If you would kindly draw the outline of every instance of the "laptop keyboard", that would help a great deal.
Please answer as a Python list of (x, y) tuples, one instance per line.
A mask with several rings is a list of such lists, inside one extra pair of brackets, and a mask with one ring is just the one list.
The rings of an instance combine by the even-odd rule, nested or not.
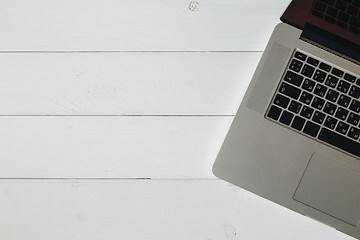
[(358, 35), (360, 34), (360, 0), (316, 0), (311, 11), (311, 14), (333, 24), (335, 24), (340, 27), (348, 30)]
[(306, 53), (299, 51), (295, 51), (292, 57), (266, 114), (267, 118), (300, 133), (353, 155), (360, 158), (360, 79), (359, 75), (345, 71), (331, 64), (322, 61)]

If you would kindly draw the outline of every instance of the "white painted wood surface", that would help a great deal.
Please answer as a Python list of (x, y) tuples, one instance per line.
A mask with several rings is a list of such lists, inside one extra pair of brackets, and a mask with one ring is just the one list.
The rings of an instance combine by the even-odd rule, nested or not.
[(179, 239), (209, 240), (222, 239), (274, 239), (278, 240), (317, 239), (344, 240), (350, 238), (330, 228), (215, 178), (211, 172), (211, 167), (271, 32), (290, 0), (201, 0), (197, 11), (189, 11), (189, 1), (143, 0), (126, 1), (122, 0), (0, 0), (0, 240), (52, 240)]
[(115, 240), (119, 239), (136, 240), (140, 239), (173, 240), (239, 239), (254, 240), (264, 239), (275, 240), (317, 240), (321, 239), (332, 240), (339, 239), (346, 240), (350, 238), (326, 226), (300, 215), (294, 213), (282, 207), (219, 180), (185, 180), (181, 181), (165, 180), (27, 180), (0, 180), (0, 213), (0, 233), (1, 239), (11, 240), (28, 239), (50, 239), (54, 240), (93, 239)]
[(233, 115), (234, 116), (262, 53), (241, 53), (237, 52), (217, 53), (138, 53), (9, 53), (0, 53), (0, 115)]
[(112, 51), (191, 51), (250, 50), (254, 51), (263, 50), (266, 43), (265, 39), (269, 37), (273, 27), (288, 4), (290, 0), (249, 0), (198, 0), (200, 7), (198, 11), (189, 11), (189, 1), (169, 0), (133, 0), (129, 1), (121, 0), (40, 0), (33, 1), (15, 0), (0, 0), (0, 27), (1, 31), (0, 50), (21, 51), (59, 51), (63, 50), (86, 51), (97, 51), (101, 50)]
[(0, 117), (0, 166), (7, 166), (0, 168), (0, 177), (9, 178), (132, 178), (215, 178), (210, 170), (226, 134), (233, 117), (114, 117), (105, 116), (49, 117), (24, 117)]

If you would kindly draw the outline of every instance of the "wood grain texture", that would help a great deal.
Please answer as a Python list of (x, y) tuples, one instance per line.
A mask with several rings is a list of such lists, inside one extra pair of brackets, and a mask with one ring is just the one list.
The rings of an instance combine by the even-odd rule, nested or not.
[(0, 178), (123, 178), (214, 178), (211, 170), (213, 164), (233, 117), (101, 117), (85, 117), (0, 117), (0, 167)]
[(7, 51), (163, 51), (197, 51), (202, 50), (209, 51), (232, 50), (240, 51), (263, 50), (275, 24), (279, 22), (279, 17), (291, 0), (274, 0), (270, 1), (256, 0), (204, 0), (198, 1), (201, 8), (197, 11), (189, 11), (189, 1), (137, 0), (128, 1), (124, 0), (40, 0), (34, 1), (12, 0), (2, 0), (0, 4), (0, 27), (1, 33), (0, 50)]
[(0, 180), (0, 226), (0, 239), (17, 240), (21, 239), (34, 240), (61, 240), (65, 239), (74, 240), (115, 240), (119, 239), (136, 240), (150, 239), (165, 240), (171, 239), (175, 240), (236, 239), (257, 240), (261, 239), (274, 240), (317, 240), (321, 239), (332, 240), (348, 240), (353, 239), (328, 227), (219, 180), (191, 181), (177, 181), (97, 180)]
[(45, 53), (1, 53), (0, 58), (0, 115), (234, 115), (249, 83), (262, 53)]

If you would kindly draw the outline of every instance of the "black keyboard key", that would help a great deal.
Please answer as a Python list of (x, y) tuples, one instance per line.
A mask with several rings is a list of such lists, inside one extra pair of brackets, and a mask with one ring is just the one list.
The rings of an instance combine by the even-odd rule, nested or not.
[(312, 119), (314, 122), (321, 124), (324, 122), (325, 118), (325, 114), (322, 113), (318, 111), (316, 111), (313, 116)]
[(350, 15), (344, 12), (340, 12), (338, 18), (340, 20), (346, 23), (347, 22), (349, 21)]
[(285, 95), (295, 99), (299, 99), (298, 98), (301, 92), (301, 90), (286, 83), (282, 83), (280, 87), (279, 92), (284, 94)]
[(333, 115), (335, 113), (336, 109), (336, 105), (333, 104), (329, 102), (327, 102), (324, 107), (324, 110), (322, 110), (326, 113), (330, 115)]
[(310, 119), (312, 115), (312, 114), (314, 111), (313, 109), (307, 106), (304, 106), (301, 111), (300, 115), (306, 118)]
[(348, 120), (347, 118), (347, 122), (355, 126), (357, 126), (358, 125), (360, 120), (360, 116), (356, 114), (351, 112), (349, 115)]
[(325, 121), (324, 125), (329, 128), (332, 129), (334, 129), (338, 121), (339, 120), (337, 120), (334, 118), (328, 116)]
[(351, 17), (350, 24), (358, 28), (359, 26), (360, 28), (360, 18), (355, 17)]
[(313, 95), (309, 93), (305, 92), (304, 91), (301, 95), (300, 100), (301, 102), (306, 104), (310, 104), (313, 98)]
[(305, 123), (305, 119), (302, 118), (298, 116), (296, 116), (293, 121), (291, 127), (299, 131), (301, 131)]
[(336, 102), (337, 98), (338, 98), (339, 94), (338, 92), (331, 89), (329, 89), (329, 91), (327, 93), (325, 98), (330, 101), (335, 102)]
[(338, 10), (337, 9), (332, 7), (328, 7), (328, 10), (327, 8), (326, 14), (334, 18), (336, 18), (338, 13)]
[(290, 109), (288, 110), (294, 113), (299, 113), (302, 106), (303, 105), (295, 101), (291, 101), (291, 102), (288, 109)]
[(332, 70), (332, 74), (336, 75), (334, 76), (342, 77), (344, 73), (344, 72), (338, 69), (334, 68)]
[(356, 84), (360, 86), (360, 79), (357, 79)]
[(317, 84), (316, 88), (315, 86), (314, 94), (315, 94), (319, 96), (324, 97), (327, 90), (327, 87), (323, 86), (324, 85)]
[(349, 113), (349, 111), (340, 107), (339, 107), (335, 115), (336, 117), (340, 119), (345, 121)]
[(352, 154), (358, 157), (360, 157), (360, 144), (337, 133), (329, 130), (325, 128), (322, 128), (319, 134), (318, 139), (319, 139), (327, 143), (336, 147)]
[(338, 78), (331, 75), (328, 75), (327, 80), (326, 78), (325, 85), (326, 85), (330, 87), (335, 88), (339, 80)]
[(356, 79), (357, 78), (353, 76), (347, 73), (346, 73), (344, 77), (344, 79), (350, 81), (351, 83), (355, 83)]
[(317, 97), (315, 97), (311, 105), (311, 106), (320, 110), (322, 109), (325, 103), (325, 102), (324, 100)]
[(349, 131), (348, 136), (354, 139), (354, 140), (358, 140), (360, 135), (360, 130), (354, 127), (351, 127)]
[(349, 93), (349, 95), (357, 99), (360, 97), (360, 88), (356, 86), (351, 86)]
[(360, 102), (356, 100), (352, 100), (351, 104), (350, 105), (350, 110), (351, 110), (357, 113), (360, 113)]
[(347, 6), (346, 2), (339, 0), (336, 2), (336, 3), (335, 7), (340, 10), (344, 10), (342, 11), (346, 10)]
[(300, 86), (303, 80), (303, 77), (297, 74), (290, 71), (288, 71), (285, 76), (284, 79), (284, 80), (297, 86)]
[(312, 92), (315, 86), (315, 82), (309, 79), (305, 79), (304, 83), (303, 81), (302, 89), (306, 90), (307, 91)]
[(321, 83), (323, 83), (325, 79), (327, 74), (324, 72), (320, 70), (316, 70), (314, 75), (313, 78), (315, 80)]
[(271, 106), (270, 110), (269, 111), (267, 116), (272, 119), (277, 120), (278, 120), (278, 119), (280, 116), (282, 110), (279, 108), (275, 106)]
[(347, 8), (347, 13), (351, 14), (349, 15), (357, 16), (358, 12), (358, 9), (353, 6), (349, 5), (348, 10)]
[(290, 99), (286, 97), (279, 94), (277, 94), (274, 100), (274, 104), (275, 104), (284, 108), (288, 108), (287, 107), (290, 101)]
[(315, 70), (315, 68), (310, 66), (310, 65), (305, 64), (305, 66), (304, 66), (302, 71), (301, 74), (306, 76), (307, 77), (311, 78)]
[(342, 80), (341, 80), (337, 88), (338, 90), (344, 93), (347, 93), (350, 87), (350, 83), (346, 82)]
[(349, 106), (351, 99), (351, 98), (346, 96), (342, 94), (339, 99), (338, 102), (338, 104), (346, 108)]
[(359, 8), (360, 8), (360, 0), (353, 0), (353, 5)]
[(291, 122), (294, 115), (292, 113), (285, 111), (284, 110), (281, 116), (279, 121), (284, 124), (286, 125), (290, 125)]
[(328, 65), (324, 63), (320, 63), (319, 68), (327, 72), (329, 72), (331, 70), (331, 66)]
[(347, 124), (343, 122), (339, 122), (336, 128), (336, 131), (342, 134), (346, 134), (350, 126)]
[(300, 71), (303, 64), (303, 63), (295, 59), (293, 59), (289, 67), (290, 69), (296, 72), (299, 72)]
[(308, 63), (316, 67), (317, 65), (318, 67), (319, 61), (311, 57), (308, 57), (307, 62)]
[(324, 12), (325, 11), (327, 6), (325, 6), (327, 5), (323, 3), (318, 1), (314, 6), (315, 9), (321, 12)]
[(294, 56), (296, 56), (294, 57), (303, 61), (305, 61), (307, 57), (305, 54), (298, 52), (296, 52)]
[(316, 137), (320, 129), (320, 126), (311, 122), (306, 122), (303, 132), (313, 137)]

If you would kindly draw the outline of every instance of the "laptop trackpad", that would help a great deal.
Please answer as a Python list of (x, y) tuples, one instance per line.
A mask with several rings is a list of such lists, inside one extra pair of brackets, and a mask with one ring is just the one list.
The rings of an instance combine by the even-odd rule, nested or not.
[(316, 209), (341, 220), (355, 226), (360, 226), (360, 172), (356, 171), (322, 155), (315, 153), (312, 157), (296, 191), (294, 195), (294, 199)]

